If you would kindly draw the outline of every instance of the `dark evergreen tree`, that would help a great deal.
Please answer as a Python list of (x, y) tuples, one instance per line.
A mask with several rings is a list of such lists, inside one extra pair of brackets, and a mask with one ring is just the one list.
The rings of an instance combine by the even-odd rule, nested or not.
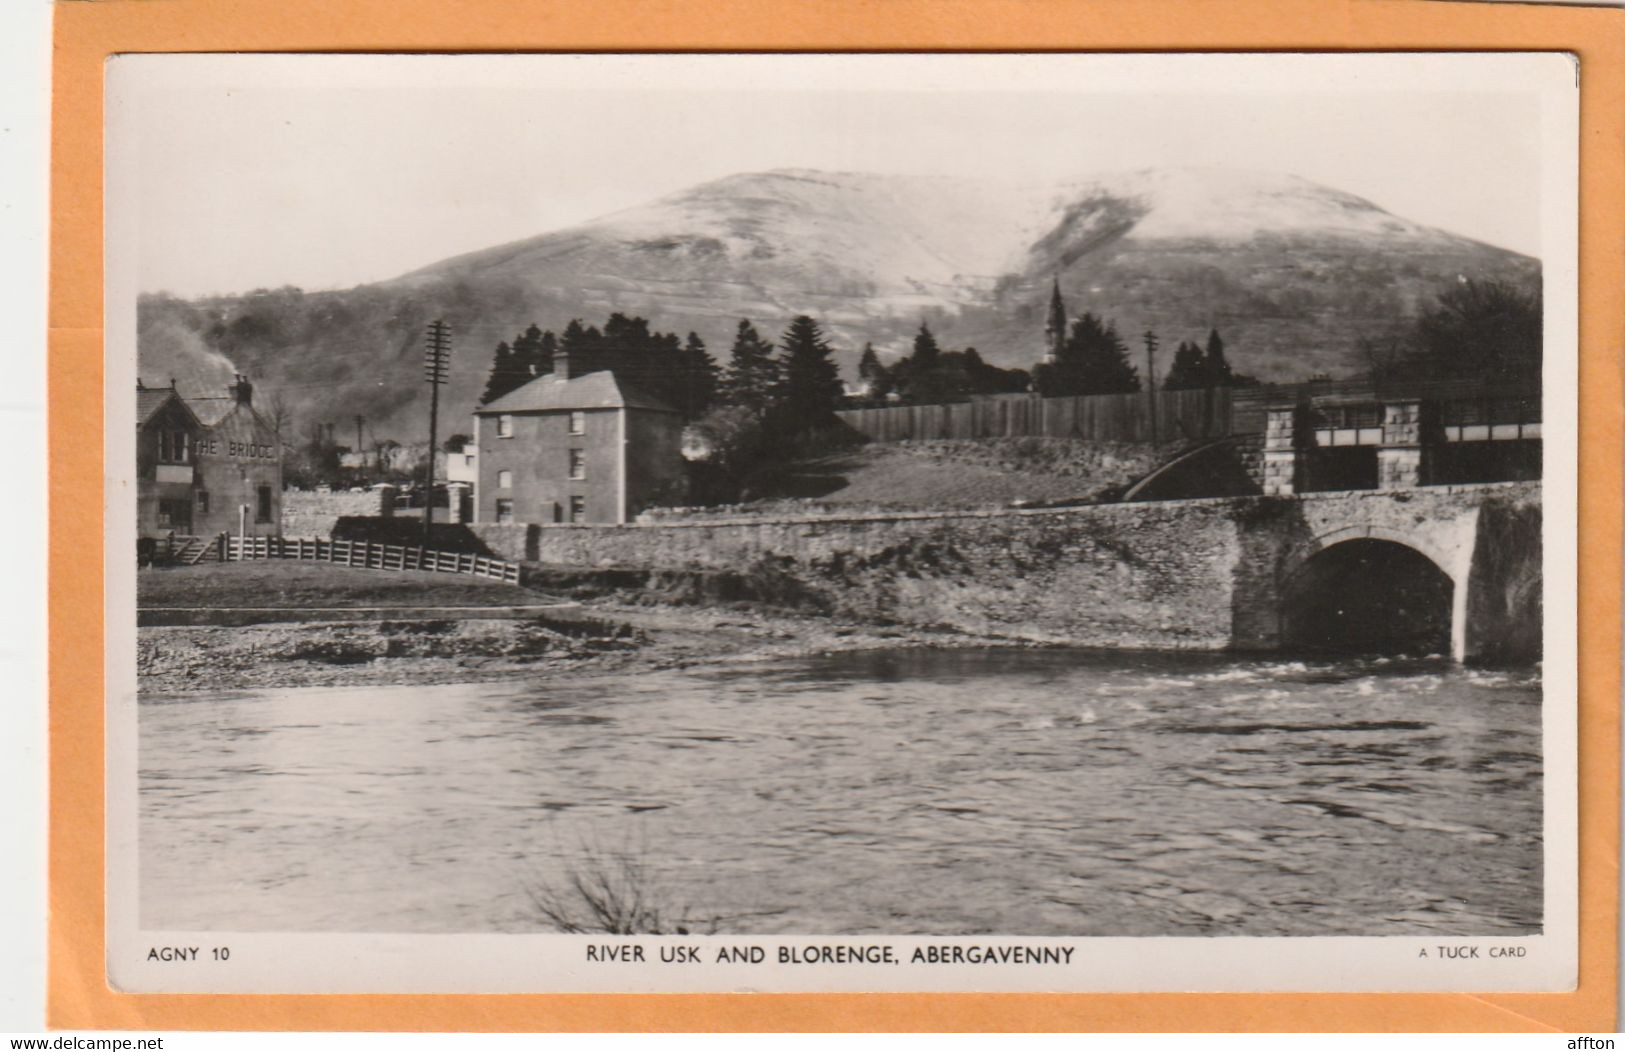
[(1053, 363), (1042, 363), (1034, 369), (1033, 379), (1039, 393), (1047, 397), (1058, 397), (1133, 392), (1139, 390), (1140, 382), (1137, 371), (1129, 362), (1127, 349), (1113, 326), (1088, 312), (1073, 324), (1071, 333)]
[(572, 319), (559, 338), (558, 350), (567, 356), (570, 376), (575, 377), (604, 368), (601, 358), (602, 335), (596, 327), (584, 326), (580, 319)]
[(774, 430), (795, 434), (809, 431), (828, 425), (842, 398), (842, 386), (831, 349), (815, 320), (805, 314), (793, 319), (781, 341), (780, 380), (777, 391), (778, 417), (782, 425)]
[(680, 354), (679, 397), (677, 406), (688, 419), (694, 419), (705, 413), (716, 400), (719, 381), (719, 370), (702, 339), (695, 332), (690, 332)]
[(964, 378), (957, 362), (946, 368), (940, 347), (927, 325), (923, 322), (914, 340), (911, 353), (895, 365), (893, 372), (895, 385), (903, 400), (911, 404), (938, 404), (954, 400), (963, 396)]
[(548, 374), (552, 371), (554, 359), (554, 353), (558, 345), (558, 339), (551, 330), (542, 332), (535, 354), (536, 375)]
[[(1102, 335), (1090, 330), (1084, 339), (1081, 357), (1084, 364), (1085, 385), (1089, 394), (1131, 393), (1141, 390), (1141, 382), (1136, 369), (1130, 364), (1127, 349), (1113, 326), (1108, 323)], [(1074, 336), (1078, 333), (1081, 325), (1074, 325)]]
[(917, 371), (927, 372), (937, 364), (941, 353), (938, 343), (926, 324), (922, 323), (913, 343), (911, 359)]
[(858, 371), (866, 390), (865, 399), (873, 403), (884, 403), (893, 389), (893, 378), (889, 370), (880, 361), (871, 343), (866, 343), (860, 361)]
[(1163, 381), (1163, 390), (1180, 390), (1199, 389), (1209, 386), (1209, 373), (1206, 357), (1200, 347), (1189, 341), (1182, 341), (1177, 348), (1173, 362)]
[(650, 332), (643, 341), (641, 351), (635, 341), (631, 347), (633, 365), (626, 374), (637, 386), (681, 411), (687, 397), (682, 339), (675, 333)]
[(742, 319), (739, 323), (727, 366), (721, 378), (720, 397), (725, 404), (745, 408), (761, 414), (769, 408), (779, 384), (779, 363), (774, 359), (772, 345), (765, 342), (748, 320)]
[(539, 375), (545, 371), (541, 366), (541, 357), (542, 331), (533, 323), (515, 339), (513, 347), (515, 375), (522, 375), (527, 378)]
[(1231, 386), (1234, 374), (1226, 358), (1224, 342), (1215, 327), (1210, 332), (1207, 342), (1204, 362), (1208, 386), (1219, 387)]
[(963, 368), (968, 382), (967, 393), (981, 394), (1017, 393), (1027, 391), (1031, 383), (1031, 378), (1027, 371), (1019, 369), (1003, 369), (984, 362), (975, 347), (969, 347), (962, 354)]
[(480, 400), (482, 404), (487, 404), (514, 390), (528, 380), (529, 376), (521, 369), (509, 344), (505, 341), (498, 344), (485, 388)]

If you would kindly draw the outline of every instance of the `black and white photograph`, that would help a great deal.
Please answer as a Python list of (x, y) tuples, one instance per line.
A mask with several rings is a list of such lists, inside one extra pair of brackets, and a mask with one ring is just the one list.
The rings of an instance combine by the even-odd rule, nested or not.
[(1007, 990), (1562, 990), (1577, 975), (1575, 817), (1577, 67), (1562, 53), (1276, 54), (142, 55), (113, 58), (107, 72), (108, 979), (117, 989), (185, 992)]

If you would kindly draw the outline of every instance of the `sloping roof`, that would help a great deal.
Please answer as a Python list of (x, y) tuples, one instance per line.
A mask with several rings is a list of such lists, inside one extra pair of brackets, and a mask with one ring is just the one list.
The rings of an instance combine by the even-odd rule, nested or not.
[(496, 414), (561, 410), (574, 410), (616, 408), (632, 408), (674, 413), (678, 411), (663, 402), (638, 390), (615, 377), (611, 371), (603, 370), (564, 380), (552, 375), (539, 376), (519, 388), (474, 411), (479, 414)]
[(221, 396), (186, 398), (187, 403), (202, 424), (207, 427), (213, 427), (231, 413), (239, 404), (235, 397)]
[(136, 391), (137, 399), (137, 427), (143, 427), (162, 409), (173, 399), (196, 421), (197, 416), (180, 396), (171, 388), (142, 388), (138, 387)]

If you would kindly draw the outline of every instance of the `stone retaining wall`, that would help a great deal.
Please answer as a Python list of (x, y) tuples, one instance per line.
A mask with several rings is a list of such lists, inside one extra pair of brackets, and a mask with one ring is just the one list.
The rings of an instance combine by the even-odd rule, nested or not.
[(341, 516), (375, 516), (379, 514), (381, 499), (378, 492), (369, 490), (361, 493), (342, 491), (326, 493), (288, 489), (283, 493), (281, 525), (281, 535), (289, 537), (330, 537), (336, 522)]
[[(1539, 484), (1516, 484), (1098, 505), (1062, 509), (739, 520), (616, 526), (473, 526), (492, 553), (505, 558), (565, 566), (719, 570), (788, 576), (828, 598), (831, 607), (857, 616), (1082, 645), (1171, 648), (1271, 648), (1278, 644), (1282, 583), (1322, 547), (1359, 536), (1396, 540), (1423, 552), (1459, 583), (1473, 575), (1481, 506), (1488, 504), (1520, 517), (1519, 536), (1528, 537), (1528, 516), (1539, 516)], [(1504, 551), (1487, 563), (1528, 593), (1528, 557)], [(1466, 627), (1466, 591), (1459, 590), (1458, 616)]]

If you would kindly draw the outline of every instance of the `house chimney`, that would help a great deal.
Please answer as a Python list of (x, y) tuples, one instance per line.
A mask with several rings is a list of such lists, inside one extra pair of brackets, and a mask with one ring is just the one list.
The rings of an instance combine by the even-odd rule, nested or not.
[(557, 380), (566, 380), (570, 379), (569, 366), (569, 355), (567, 350), (560, 345), (552, 352), (551, 367), (553, 378)]
[(241, 374), (236, 374), (236, 382), (228, 387), (228, 392), (239, 405), (251, 405), (253, 387), (247, 377)]

